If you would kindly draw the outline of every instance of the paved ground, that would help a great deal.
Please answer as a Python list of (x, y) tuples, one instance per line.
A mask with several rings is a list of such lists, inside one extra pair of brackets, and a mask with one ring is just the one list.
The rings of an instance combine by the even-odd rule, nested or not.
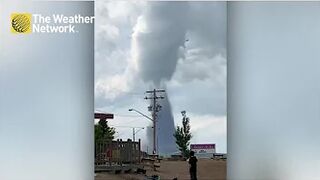
[[(159, 170), (155, 172), (150, 169), (147, 169), (147, 175), (160, 175), (161, 180), (171, 180), (176, 177), (179, 180), (189, 180), (189, 173), (188, 171), (189, 167), (187, 161), (162, 161)], [(226, 161), (220, 160), (216, 160), (202, 159), (198, 161), (198, 180), (226, 180)], [(143, 180), (145, 176), (134, 174), (120, 174), (114, 175), (116, 174), (102, 173), (98, 173), (95, 180)]]

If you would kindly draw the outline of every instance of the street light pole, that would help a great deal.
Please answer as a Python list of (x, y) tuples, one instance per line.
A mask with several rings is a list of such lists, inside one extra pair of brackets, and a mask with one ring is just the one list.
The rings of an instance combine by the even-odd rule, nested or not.
[(135, 128), (133, 126), (133, 142), (135, 142)]
[[(128, 110), (130, 111), (134, 111), (141, 115), (149, 120), (153, 122), (153, 154), (156, 154), (156, 126), (155, 128), (156, 124), (156, 111), (153, 111), (152, 116), (152, 118), (150, 118), (150, 117), (135, 109), (131, 108), (131, 109)], [(155, 100), (154, 103), (155, 105)]]
[(145, 128), (143, 127), (136, 131), (135, 130), (136, 127), (133, 127), (133, 141), (135, 141), (135, 135), (140, 131), (143, 129)]
[[(133, 135), (133, 139), (131, 140), (135, 141), (135, 137), (137, 133), (143, 129), (145, 129), (145, 127), (139, 127), (125, 126), (115, 126), (113, 127), (126, 128), (132, 128)], [(138, 129), (137, 131), (135, 130)], [(118, 133), (117, 131), (116, 133)]]

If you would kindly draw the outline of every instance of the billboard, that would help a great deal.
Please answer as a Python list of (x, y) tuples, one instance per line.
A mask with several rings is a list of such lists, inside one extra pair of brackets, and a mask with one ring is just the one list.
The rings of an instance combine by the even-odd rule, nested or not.
[(215, 153), (215, 148), (216, 150), (215, 144), (191, 144), (190, 147), (191, 150), (195, 152), (195, 154), (206, 154), (210, 153), (211, 154)]

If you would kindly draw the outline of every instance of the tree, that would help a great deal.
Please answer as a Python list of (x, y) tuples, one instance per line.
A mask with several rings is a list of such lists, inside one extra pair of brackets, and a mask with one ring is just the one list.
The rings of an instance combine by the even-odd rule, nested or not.
[(182, 122), (182, 127), (178, 126), (177, 127), (175, 131), (174, 136), (176, 139), (176, 143), (179, 149), (184, 157), (189, 157), (189, 153), (190, 151), (188, 147), (189, 147), (191, 138), (192, 138), (192, 135), (190, 131), (190, 121), (188, 117), (186, 115), (186, 111), (183, 111), (181, 112), (183, 117)]
[(110, 127), (108, 126), (107, 121), (108, 120), (100, 120), (95, 126), (95, 141), (100, 140), (112, 140), (114, 139), (115, 129), (116, 128)]

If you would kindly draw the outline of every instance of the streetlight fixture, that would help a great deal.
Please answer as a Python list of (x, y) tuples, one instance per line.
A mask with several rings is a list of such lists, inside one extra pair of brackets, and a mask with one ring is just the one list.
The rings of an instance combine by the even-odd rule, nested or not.
[(134, 111), (141, 115), (149, 120), (153, 122), (154, 120), (148, 116), (139, 111), (135, 109), (131, 108), (132, 109), (127, 110), (131, 112), (132, 111)]
[(156, 140), (156, 123), (155, 116), (153, 113), (153, 118), (151, 118), (143, 113), (135, 109), (132, 108), (128, 110), (130, 111), (134, 111), (139, 114), (151, 121), (153, 122), (153, 154), (155, 155), (157, 151)]
[(135, 141), (135, 137), (138, 132), (144, 129), (144, 127), (140, 128), (139, 130), (135, 131), (135, 127), (133, 127), (133, 141)]
[[(114, 126), (112, 127), (123, 128), (132, 128), (133, 134), (133, 139), (131, 140), (135, 141), (135, 135), (142, 130), (146, 128), (144, 127), (139, 127), (125, 126)], [(118, 131), (116, 132), (118, 135), (119, 137), (119, 132)], [(135, 130), (138, 129), (137, 131)]]

